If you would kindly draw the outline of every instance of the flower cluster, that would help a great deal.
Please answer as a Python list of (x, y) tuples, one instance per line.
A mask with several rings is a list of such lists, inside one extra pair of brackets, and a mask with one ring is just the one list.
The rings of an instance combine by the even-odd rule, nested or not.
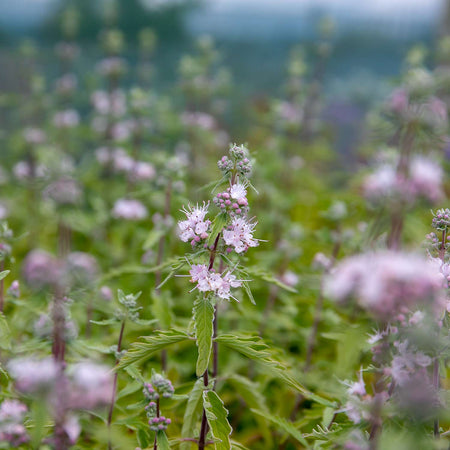
[(12, 400), (6, 399), (0, 406), (0, 442), (8, 442), (13, 447), (17, 447), (29, 441), (29, 437), (25, 427), (23, 424), (24, 417), (27, 412), (27, 407), (22, 403), (17, 400)]
[(236, 183), (227, 188), (226, 192), (218, 193), (214, 199), (214, 204), (222, 210), (225, 211), (232, 217), (239, 215), (246, 215), (249, 209), (248, 206), (247, 193), (246, 186), (241, 183)]
[(435, 212), (432, 221), (432, 227), (438, 230), (442, 231), (448, 229), (450, 226), (450, 208), (445, 208), (447, 209), (440, 209)]
[(186, 215), (186, 220), (178, 222), (179, 234), (180, 239), (184, 242), (190, 241), (193, 247), (208, 238), (210, 229), (211, 222), (212, 221), (205, 219), (208, 209), (209, 204), (203, 203), (201, 207), (197, 205), (195, 207), (189, 206), (188, 209), (183, 209), (183, 211)]
[(159, 414), (159, 400), (161, 396), (164, 398), (171, 398), (174, 393), (174, 389), (172, 383), (162, 375), (154, 372), (151, 378), (151, 383), (145, 383), (144, 386), (143, 391), (145, 398), (150, 402), (145, 409), (149, 424), (151, 430), (155, 431), (167, 429), (167, 426), (171, 423), (171, 419), (164, 417)]
[(408, 175), (399, 172), (397, 167), (398, 161), (384, 162), (377, 167), (365, 180), (363, 186), (366, 197), (373, 201), (383, 201), (387, 199), (397, 199), (409, 203), (419, 196), (427, 199), (431, 202), (435, 202), (442, 198), (443, 193), (442, 189), (443, 171), (439, 164), (435, 161), (429, 158), (422, 156), (415, 156), (411, 160), (407, 169)]
[(239, 146), (233, 145), (230, 150), (230, 156), (223, 156), (218, 162), (218, 167), (223, 173), (227, 175), (232, 172), (236, 172), (239, 176), (249, 177), (251, 173), (252, 169), (252, 164), (249, 158), (249, 154), (248, 150), (243, 145)]
[(121, 198), (116, 201), (112, 210), (112, 214), (115, 218), (119, 218), (127, 220), (141, 220), (145, 219), (148, 215), (148, 211), (144, 204), (137, 200), (131, 199)]
[(362, 308), (366, 309), (379, 318), (387, 320), (397, 319), (411, 308), (419, 306), (431, 306), (436, 311), (441, 308), (441, 298), (442, 278), (429, 261), (417, 255), (398, 253), (391, 251), (380, 251), (350, 257), (343, 261), (332, 271), (325, 284), (325, 293), (336, 300), (341, 301), (354, 297)]
[(242, 281), (236, 279), (236, 277), (229, 272), (227, 272), (223, 275), (217, 273), (213, 270), (208, 270), (207, 266), (203, 264), (192, 265), (190, 272), (191, 278), (190, 282), (197, 283), (194, 289), (197, 289), (201, 292), (212, 292), (217, 296), (223, 299), (229, 299), (230, 297), (236, 300), (230, 293), (231, 288), (241, 287)]
[(242, 253), (248, 250), (249, 247), (255, 247), (259, 245), (258, 239), (253, 238), (253, 233), (256, 223), (252, 223), (241, 217), (235, 217), (227, 229), (223, 233), (223, 239), (231, 252), (233, 248), (236, 253)]

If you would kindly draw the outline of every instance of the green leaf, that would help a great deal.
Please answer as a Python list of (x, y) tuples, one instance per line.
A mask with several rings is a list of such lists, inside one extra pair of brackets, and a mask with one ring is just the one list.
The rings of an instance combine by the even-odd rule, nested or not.
[(173, 329), (166, 331), (155, 331), (153, 335), (144, 337), (139, 341), (132, 344), (127, 352), (121, 359), (117, 368), (124, 368), (132, 364), (141, 363), (147, 360), (155, 353), (170, 345), (189, 339), (188, 335), (186, 332)]
[(215, 450), (230, 450), (231, 446), (230, 437), (232, 430), (227, 418), (228, 412), (225, 408), (222, 401), (214, 391), (203, 391), (203, 405), (213, 438), (215, 439)]
[(198, 349), (198, 355), (196, 367), (196, 373), (199, 378), (208, 368), (212, 346), (214, 308), (208, 296), (202, 296), (204, 295), (198, 297), (194, 304), (194, 319), (196, 335), (196, 342)]
[(144, 379), (138, 370), (134, 365), (130, 365), (126, 367), (125, 370), (134, 380), (137, 380), (141, 382), (142, 385), (144, 383)]
[(243, 282), (242, 285), (250, 300), (253, 305), (256, 305), (256, 303), (253, 296), (251, 289), (248, 283), (249, 282)]
[(151, 306), (151, 310), (152, 314), (158, 321), (162, 329), (166, 329), (170, 327), (173, 320), (173, 315), (171, 309), (171, 300), (167, 292), (163, 292), (159, 293), (155, 291), (153, 294), (153, 301)]
[(121, 267), (112, 270), (106, 274), (100, 279), (99, 284), (100, 285), (106, 282), (111, 279), (120, 277), (124, 275), (143, 274), (153, 273), (159, 271), (163, 270), (168, 267), (176, 263), (179, 263), (180, 259), (178, 258), (172, 258), (159, 265), (149, 268), (144, 267), (140, 265), (125, 265)]
[(137, 381), (133, 381), (135, 382), (130, 383), (117, 394), (117, 401), (121, 398), (131, 394), (137, 391), (142, 388), (142, 383)]
[(280, 417), (271, 414), (266, 411), (261, 411), (253, 409), (252, 408), (252, 412), (266, 419), (279, 427), (288, 434), (302, 444), (305, 448), (310, 448), (308, 443), (300, 432), (295, 427), (292, 423)]
[(167, 437), (164, 431), (163, 430), (159, 430), (157, 433), (157, 445), (159, 450), (170, 450), (170, 445)]
[[(188, 401), (186, 407), (183, 420), (183, 424), (181, 434), (182, 438), (192, 438), (194, 434), (196, 428), (196, 424), (199, 417), (202, 412), (202, 394), (204, 386), (203, 385), (203, 379), (199, 378), (194, 385), (189, 395)], [(191, 450), (191, 442), (185, 441), (180, 444), (180, 450)]]
[(110, 318), (112, 319), (108, 319), (99, 321), (91, 320), (90, 322), (97, 325), (103, 326), (112, 325), (118, 323), (118, 320), (115, 318)]
[(140, 326), (148, 327), (158, 322), (158, 320), (156, 319), (147, 320), (145, 319), (141, 319), (137, 318), (137, 319), (132, 320), (133, 323)]
[(260, 364), (274, 376), (282, 381), (292, 388), (298, 391), (304, 396), (326, 406), (335, 407), (333, 403), (309, 391), (291, 375), (287, 367), (278, 360), (275, 355), (275, 351), (268, 346), (259, 336), (237, 335), (229, 335), (225, 334), (217, 337), (216, 341), (225, 345), (235, 350)]
[(269, 273), (261, 270), (257, 268), (250, 268), (245, 270), (245, 272), (249, 275), (275, 285), (289, 292), (295, 293), (299, 292), (294, 288), (292, 287), (287, 285)]
[(2, 312), (1, 314), (0, 312), (0, 348), (4, 350), (10, 350), (11, 348), (11, 333), (6, 319)]
[(148, 431), (144, 428), (139, 428), (136, 435), (138, 442), (139, 446), (142, 448), (147, 448), (150, 444), (150, 440)]
[(0, 273), (0, 281), (4, 279), (10, 272), (10, 270), (5, 270), (1, 272)]
[(258, 409), (262, 411), (266, 411), (267, 409), (264, 396), (260, 392), (258, 383), (253, 382), (247, 378), (237, 374), (233, 374), (233, 375), (226, 377), (227, 382), (233, 387), (233, 391), (239, 394), (243, 399), (249, 408), (253, 408)]
[(227, 213), (222, 213), (221, 211), (213, 220), (211, 230), (209, 234), (207, 244), (208, 246), (213, 245), (216, 238), (217, 238), (218, 234), (222, 232), (223, 228), (227, 225), (228, 217)]

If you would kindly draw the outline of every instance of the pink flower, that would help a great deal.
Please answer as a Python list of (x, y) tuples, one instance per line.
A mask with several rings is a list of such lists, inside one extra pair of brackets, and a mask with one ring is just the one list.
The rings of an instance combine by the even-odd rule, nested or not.
[(120, 218), (128, 220), (140, 220), (144, 219), (148, 216), (148, 212), (145, 206), (138, 200), (128, 199), (123, 198), (116, 201), (113, 208), (112, 215), (117, 218)]
[(182, 241), (185, 242), (191, 241), (191, 245), (194, 246), (202, 240), (208, 239), (209, 233), (209, 229), (211, 224), (211, 220), (205, 220), (208, 209), (209, 203), (207, 204), (203, 203), (203, 206), (199, 207), (198, 204), (194, 207), (189, 205), (187, 209), (182, 210), (186, 215), (186, 220), (178, 222), (179, 236)]
[(236, 277), (229, 272), (225, 273), (223, 276), (213, 271), (209, 271), (205, 264), (198, 264), (192, 266), (190, 271), (191, 279), (190, 281), (197, 284), (194, 289), (198, 289), (201, 292), (212, 292), (219, 297), (223, 299), (235, 298), (231, 295), (231, 288), (241, 287), (242, 281), (236, 279)]
[(79, 115), (77, 111), (73, 109), (68, 109), (55, 113), (53, 120), (54, 125), (58, 128), (70, 128), (74, 127), (78, 125), (80, 120)]
[(332, 298), (340, 302), (354, 297), (359, 304), (379, 318), (390, 320), (405, 309), (416, 307), (420, 305), (433, 307), (436, 312), (442, 309), (441, 291), (442, 287), (442, 277), (427, 260), (415, 254), (401, 253), (390, 251), (379, 251), (350, 257), (341, 262), (331, 273), (325, 282), (325, 293)]
[(231, 227), (223, 232), (223, 238), (227, 246), (234, 247), (235, 253), (241, 253), (246, 251), (250, 247), (255, 247), (259, 245), (258, 240), (253, 238), (253, 233), (256, 223), (251, 223), (247, 222), (245, 218), (239, 217), (235, 217), (232, 222)]

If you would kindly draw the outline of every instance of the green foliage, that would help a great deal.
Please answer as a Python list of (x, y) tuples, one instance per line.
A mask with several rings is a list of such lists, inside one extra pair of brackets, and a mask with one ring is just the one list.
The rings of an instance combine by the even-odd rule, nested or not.
[(169, 346), (189, 339), (189, 335), (183, 331), (173, 329), (166, 331), (155, 331), (154, 335), (143, 337), (140, 342), (136, 342), (132, 344), (129, 350), (121, 360), (118, 367), (120, 368), (124, 368), (132, 364), (138, 364), (146, 361), (155, 353)]
[[(194, 434), (195, 429), (198, 419), (202, 412), (202, 408), (203, 404), (202, 398), (204, 386), (203, 385), (203, 379), (199, 378), (195, 383), (189, 395), (188, 401), (185, 410), (183, 420), (183, 424), (181, 432), (181, 438), (192, 438)], [(190, 450), (191, 446), (191, 442), (180, 442), (180, 450)]]
[(272, 375), (284, 382), (288, 386), (296, 390), (306, 397), (326, 406), (333, 406), (333, 403), (309, 391), (298, 381), (292, 376), (286, 366), (281, 363), (278, 359), (273, 348), (269, 347), (260, 337), (248, 335), (227, 335), (223, 335), (217, 336), (216, 341), (242, 354), (258, 363)]
[(232, 430), (227, 418), (228, 412), (225, 408), (223, 403), (219, 396), (213, 391), (208, 390), (203, 392), (203, 404), (208, 422), (209, 426), (210, 426), (212, 435), (215, 440), (214, 444), (216, 450), (228, 450), (231, 448), (230, 437)]
[(252, 408), (252, 412), (264, 418), (280, 428), (287, 433), (306, 448), (311, 448), (306, 440), (303, 436), (302, 433), (297, 430), (293, 424), (282, 418), (271, 414), (266, 411), (259, 411)]
[(209, 297), (204, 295), (199, 295), (195, 301), (193, 310), (196, 336), (196, 342), (198, 349), (198, 356), (196, 366), (196, 372), (197, 376), (201, 377), (208, 367), (212, 348), (213, 325), (214, 315), (214, 308)]

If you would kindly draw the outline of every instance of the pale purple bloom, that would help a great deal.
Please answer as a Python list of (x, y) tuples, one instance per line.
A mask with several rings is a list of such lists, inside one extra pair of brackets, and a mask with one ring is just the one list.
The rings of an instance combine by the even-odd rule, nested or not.
[(8, 442), (12, 447), (17, 447), (29, 440), (26, 429), (23, 424), (24, 418), (28, 408), (22, 403), (17, 400), (6, 399), (0, 406), (0, 442)]
[(57, 79), (55, 83), (55, 87), (56, 91), (60, 94), (65, 95), (72, 93), (77, 87), (78, 81), (76, 75), (75, 75), (71, 73), (68, 73)]
[(16, 298), (20, 297), (20, 285), (18, 280), (14, 280), (11, 284), (8, 290), (8, 293), (12, 296)]
[(111, 371), (108, 367), (87, 361), (79, 363), (69, 369), (69, 373), (72, 383), (70, 399), (68, 403), (72, 409), (93, 409), (99, 406), (110, 403), (113, 383), (113, 378)]
[(42, 130), (38, 128), (33, 128), (29, 127), (24, 129), (23, 134), (25, 141), (30, 144), (35, 145), (41, 144), (45, 142), (46, 136), (43, 130)]
[(141, 161), (136, 161), (130, 171), (130, 176), (133, 180), (140, 181), (145, 181), (153, 179), (156, 175), (156, 171), (153, 165), (149, 163)]
[(91, 96), (91, 100), (95, 109), (99, 114), (106, 115), (111, 115), (115, 117), (123, 116), (126, 112), (126, 98), (124, 93), (120, 90), (116, 90), (110, 93), (103, 91), (95, 91)]
[(73, 445), (75, 444), (81, 432), (81, 426), (80, 424), (77, 416), (73, 414), (70, 414), (66, 416), (63, 426), (63, 428), (69, 438), (70, 443)]
[(409, 93), (404, 89), (400, 88), (393, 91), (389, 100), (388, 105), (389, 109), (396, 113), (401, 114), (405, 113), (409, 105)]
[(280, 277), (280, 281), (287, 285), (287, 286), (294, 287), (298, 284), (299, 280), (299, 276), (295, 273), (293, 271), (287, 270)]
[(13, 173), (16, 178), (20, 180), (24, 180), (34, 176), (41, 178), (45, 176), (47, 169), (46, 167), (40, 164), (34, 167), (34, 175), (33, 173), (33, 169), (27, 161), (19, 161), (13, 168)]
[(77, 111), (73, 109), (68, 109), (66, 110), (60, 111), (56, 113), (53, 118), (53, 122), (56, 127), (61, 128), (72, 128), (78, 125), (80, 120), (79, 115)]
[(191, 241), (191, 245), (193, 246), (202, 240), (207, 239), (209, 235), (209, 229), (211, 224), (211, 220), (205, 220), (209, 204), (204, 204), (200, 207), (198, 204), (194, 207), (189, 205), (187, 209), (182, 210), (186, 216), (186, 220), (178, 222), (179, 234), (180, 239), (184, 242)]
[(250, 223), (245, 219), (241, 217), (235, 217), (232, 221), (231, 225), (228, 229), (223, 231), (223, 238), (227, 246), (233, 247), (236, 253), (241, 253), (246, 251), (250, 247), (255, 247), (259, 245), (258, 240), (253, 238), (253, 232), (256, 225), (255, 223)]
[(67, 270), (71, 279), (74, 281), (92, 282), (98, 274), (99, 270), (98, 264), (96, 259), (91, 255), (87, 253), (83, 252), (71, 252), (67, 257)]
[(191, 278), (190, 282), (197, 283), (195, 288), (202, 292), (212, 292), (219, 297), (225, 299), (234, 298), (231, 294), (230, 289), (242, 286), (242, 281), (236, 279), (236, 277), (229, 272), (225, 273), (223, 276), (213, 271), (209, 271), (206, 265), (202, 264), (192, 265), (190, 272)]
[(433, 202), (440, 200), (443, 196), (442, 186), (443, 176), (443, 171), (441, 167), (437, 162), (422, 156), (416, 156), (411, 161), (409, 171), (409, 177), (412, 187), (412, 189), (416, 195), (421, 195)]
[(110, 287), (106, 286), (102, 286), (100, 289), (100, 296), (103, 300), (107, 301), (111, 301), (113, 297), (113, 293)]
[(97, 66), (97, 70), (104, 76), (107, 77), (116, 76), (120, 75), (126, 71), (126, 63), (124, 59), (119, 57), (108, 57), (99, 62)]
[(197, 127), (207, 130), (213, 130), (216, 126), (216, 122), (213, 116), (209, 114), (202, 112), (182, 112), (181, 119), (184, 125), (188, 126)]
[(388, 320), (392, 319), (402, 310), (428, 304), (436, 311), (441, 307), (441, 297), (442, 279), (430, 263), (423, 258), (414, 254), (400, 253), (389, 251), (380, 251), (350, 257), (341, 262), (332, 272), (325, 282), (325, 293), (339, 302), (354, 297), (360, 306), (368, 310), (377, 316)]
[(47, 252), (37, 249), (28, 253), (23, 264), (23, 273), (25, 281), (32, 287), (36, 289), (40, 289), (47, 285), (55, 284), (61, 279), (63, 272), (61, 267), (56, 258)]
[(80, 199), (82, 192), (80, 187), (77, 181), (71, 178), (64, 177), (50, 184), (43, 192), (43, 196), (54, 201), (59, 204), (65, 204), (65, 205), (77, 203)]
[(128, 220), (140, 220), (145, 219), (148, 215), (147, 209), (144, 204), (137, 200), (123, 198), (116, 201), (113, 208), (112, 215), (117, 218), (120, 218)]
[(409, 381), (411, 377), (419, 370), (427, 367), (431, 365), (432, 361), (430, 357), (419, 351), (416, 351), (410, 347), (408, 341), (403, 341), (405, 342), (396, 343), (398, 354), (394, 356), (391, 363), (390, 372), (392, 378), (398, 386), (402, 386)]
[(67, 42), (61, 42), (56, 45), (55, 50), (58, 57), (62, 59), (68, 60), (72, 60), (78, 56), (80, 52), (80, 49), (76, 44)]
[(7, 366), (9, 372), (15, 380), (17, 389), (25, 393), (29, 393), (48, 390), (54, 383), (59, 371), (59, 367), (52, 357), (48, 357), (43, 359), (25, 358), (19, 358), (10, 361)]

